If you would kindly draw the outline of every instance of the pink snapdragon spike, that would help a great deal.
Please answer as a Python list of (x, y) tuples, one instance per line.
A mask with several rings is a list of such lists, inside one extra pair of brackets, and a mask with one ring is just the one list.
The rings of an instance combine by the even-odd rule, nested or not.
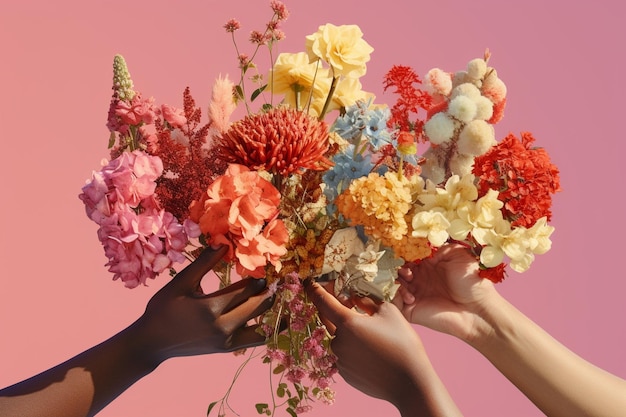
[(115, 110), (115, 114), (120, 117), (122, 122), (128, 125), (138, 125), (142, 123), (149, 124), (155, 123), (156, 115), (156, 111), (154, 105), (154, 98), (144, 98), (137, 94), (129, 103), (122, 101), (117, 101), (117, 106)]
[(163, 172), (162, 161), (158, 157), (149, 155), (141, 151), (123, 152), (118, 158), (107, 163), (100, 172), (95, 172), (91, 181), (86, 184), (79, 198), (84, 202), (87, 215), (100, 226), (98, 230), (98, 237), (104, 247), (110, 272), (114, 273), (114, 280), (120, 279), (129, 289), (146, 283), (147, 279), (152, 279), (176, 263), (184, 262), (186, 258), (183, 254), (188, 242), (188, 232), (195, 233), (192, 225), (182, 226), (172, 214), (161, 209), (154, 195), (157, 180)]
[(216, 179), (208, 188), (199, 201), (194, 201), (190, 207), (190, 219), (199, 224), (201, 232), (205, 234), (210, 245), (225, 244), (231, 248), (225, 257), (226, 262), (235, 262), (237, 272), (243, 276), (247, 275), (260, 278), (265, 275), (265, 267), (268, 262), (277, 267), (280, 267), (280, 257), (286, 253), (285, 246), (288, 240), (288, 232), (282, 220), (277, 219), (280, 200), (280, 193), (270, 182), (264, 179), (255, 171), (251, 171), (243, 165), (231, 164), (224, 175)]

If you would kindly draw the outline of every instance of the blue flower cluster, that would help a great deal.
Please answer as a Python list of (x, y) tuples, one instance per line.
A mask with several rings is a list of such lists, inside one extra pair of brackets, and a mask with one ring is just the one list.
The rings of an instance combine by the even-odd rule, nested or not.
[(366, 102), (362, 101), (358, 101), (353, 105), (347, 108), (344, 114), (338, 117), (333, 125), (332, 130), (336, 132), (344, 139), (352, 143), (361, 144), (365, 139), (371, 147), (371, 151), (376, 152), (383, 146), (391, 143), (391, 136), (390, 132), (387, 128), (387, 122), (391, 116), (390, 110), (386, 107), (380, 107), (370, 108), (372, 99)]

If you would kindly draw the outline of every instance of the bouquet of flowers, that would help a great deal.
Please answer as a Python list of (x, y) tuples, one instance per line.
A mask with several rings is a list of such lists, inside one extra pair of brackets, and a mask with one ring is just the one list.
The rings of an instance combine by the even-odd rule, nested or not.
[[(386, 74), (382, 85), (396, 97), (393, 105), (378, 104), (373, 94), (363, 91), (360, 81), (373, 50), (357, 25), (324, 25), (305, 39), (305, 52), (279, 54), (268, 71), (260, 71), (254, 60), (261, 47), (267, 47), (272, 57), (273, 48), (284, 36), (279, 24), (289, 16), (284, 3), (271, 0), (272, 17), (263, 31), (252, 31), (253, 55), (238, 54), (240, 81), (235, 84), (228, 77), (216, 79), (205, 123), (188, 87), (183, 94), (182, 109), (159, 103), (136, 92), (123, 56), (114, 57), (113, 95), (108, 116), (110, 158), (84, 187), (80, 196), (89, 217), (96, 223), (110, 271), (129, 288), (140, 287), (166, 270), (175, 275), (176, 265), (192, 259), (206, 246), (226, 245), (229, 249), (216, 273), (224, 286), (241, 276), (264, 277), (276, 298), (274, 306), (258, 319), (267, 341), (263, 362), (269, 363), (278, 379), (275, 387), (277, 402), (256, 404), (258, 413), (270, 415), (281, 405), (292, 415), (309, 410), (312, 399), (333, 403), (332, 377), (336, 371), (328, 333), (303, 291), (302, 282), (306, 278), (332, 280), (337, 295), (343, 292), (389, 300), (395, 295), (397, 270), (401, 265), (430, 257), (438, 248), (452, 243), (467, 246), (481, 263), (480, 275), (497, 283), (505, 279), (507, 263), (517, 273), (529, 268), (535, 256), (551, 249), (551, 195), (559, 190), (559, 173), (543, 149), (533, 147), (534, 137), (526, 132), (497, 141), (494, 126), (503, 117), (506, 100), (506, 86), (489, 64), (490, 52), (468, 62), (464, 70), (450, 72), (434, 68), (421, 79), (410, 67), (395, 65)], [(234, 19), (227, 22), (224, 29), (234, 37), (241, 24)], [(218, 405), (219, 415), (226, 415), (228, 394), (208, 408)], [(245, 107), (245, 117), (230, 121), (237, 107)]]

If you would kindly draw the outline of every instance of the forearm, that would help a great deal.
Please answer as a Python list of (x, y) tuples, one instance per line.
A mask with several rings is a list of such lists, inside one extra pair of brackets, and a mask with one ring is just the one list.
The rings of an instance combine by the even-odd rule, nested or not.
[(476, 348), (489, 360), (539, 408), (549, 417), (560, 416), (572, 417), (581, 416), (623, 416), (626, 411), (626, 381), (619, 378), (591, 364), (578, 356), (560, 343), (504, 299), (498, 295), (492, 299), (481, 315), (483, 322), (476, 338), (468, 342)]
[(412, 385), (406, 387), (406, 393), (402, 394), (400, 399), (395, 404), (402, 417), (461, 417), (462, 415), (449, 393), (447, 389), (430, 363), (427, 357), (419, 362), (419, 366), (409, 367), (414, 370), (411, 375)]
[(44, 417), (74, 417), (93, 416), (139, 379), (151, 372), (159, 364), (142, 355), (141, 339), (136, 337), (136, 325), (133, 325), (102, 343), (57, 366), (24, 381), (0, 390), (0, 415), (8, 417)]

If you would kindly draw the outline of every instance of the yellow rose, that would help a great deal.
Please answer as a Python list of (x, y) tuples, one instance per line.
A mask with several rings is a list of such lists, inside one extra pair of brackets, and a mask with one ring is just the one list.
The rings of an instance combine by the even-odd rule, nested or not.
[(362, 90), (362, 86), (359, 80), (355, 78), (344, 78), (338, 82), (332, 100), (328, 109), (329, 112), (353, 105), (359, 100), (366, 101), (371, 98), (372, 100), (376, 97), (371, 93), (366, 92)]
[(353, 78), (358, 78), (366, 73), (366, 64), (370, 59), (370, 55), (373, 49), (366, 41), (362, 39), (363, 33), (357, 25), (348, 25), (336, 26), (331, 24), (320, 26), (317, 32), (306, 37), (306, 47), (311, 63), (321, 59), (329, 64), (333, 72), (333, 77), (343, 76)]
[[(308, 55), (304, 52), (298, 53), (280, 53), (273, 68), (268, 75), (268, 87), (273, 94), (284, 94), (285, 98), (284, 103), (292, 107), (302, 109), (308, 104), (311, 91), (313, 95), (312, 100), (312, 108), (320, 107), (317, 111), (321, 109), (324, 100), (330, 88), (330, 82), (327, 69), (319, 68), (317, 64), (309, 62)], [(299, 93), (299, 107), (296, 101), (297, 93)]]

